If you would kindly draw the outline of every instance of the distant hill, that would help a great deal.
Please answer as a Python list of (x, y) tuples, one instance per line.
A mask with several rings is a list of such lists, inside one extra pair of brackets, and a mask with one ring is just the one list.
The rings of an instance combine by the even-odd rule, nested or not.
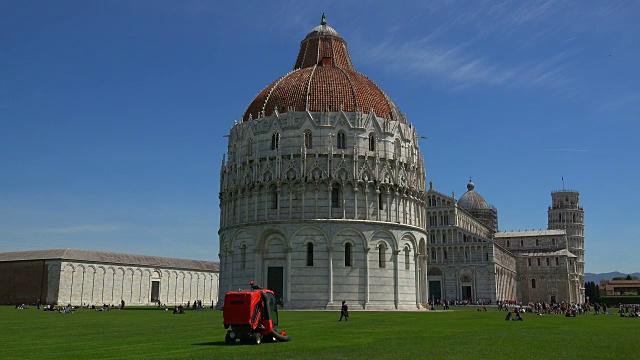
[(610, 280), (614, 278), (615, 277), (626, 277), (627, 275), (636, 276), (640, 279), (640, 273), (637, 272), (635, 273), (628, 274), (615, 271), (616, 272), (602, 273), (585, 273), (585, 282), (589, 282), (592, 281), (596, 283), (597, 284), (599, 284), (600, 280)]

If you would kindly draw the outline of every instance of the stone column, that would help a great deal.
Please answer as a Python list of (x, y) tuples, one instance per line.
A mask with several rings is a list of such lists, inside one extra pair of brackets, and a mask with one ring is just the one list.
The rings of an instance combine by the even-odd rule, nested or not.
[(370, 247), (366, 247), (365, 249), (364, 247), (365, 263), (365, 302), (364, 307), (366, 308), (369, 304), (370, 293), (369, 288), (370, 284), (369, 277), (369, 260), (368, 255), (371, 249)]
[(328, 219), (331, 219), (332, 217), (332, 195), (332, 184), (328, 185)]
[(249, 221), (249, 206), (251, 191), (247, 188), (244, 193), (245, 193), (245, 223), (248, 223)]
[(346, 217), (346, 203), (344, 186), (341, 186), (341, 201), (342, 215), (342, 219), (345, 219)]
[(376, 207), (376, 220), (379, 221), (381, 220), (380, 215), (381, 215), (380, 206), (380, 196), (381, 192), (378, 187), (375, 191), (376, 196), (376, 200), (375, 202), (377, 206)]
[(302, 183), (301, 184), (301, 219), (305, 219), (305, 204), (306, 186), (304, 182)]
[(417, 308), (421, 308), (420, 294), (422, 290), (421, 289), (420, 275), (419, 264), (419, 254), (416, 253), (414, 256), (414, 262), (415, 284), (416, 302), (416, 306)]
[(399, 305), (399, 265), (398, 256), (401, 251), (402, 250), (395, 249), (393, 250), (393, 254), (394, 260), (393, 258), (394, 266), (394, 298), (395, 308), (398, 309)]
[(354, 219), (358, 219), (358, 196), (357, 196), (359, 191), (358, 184), (356, 181), (354, 184)]
[(285, 289), (286, 297), (286, 301), (291, 301), (291, 285), (290, 287), (291, 281), (291, 253), (293, 249), (291, 247), (287, 247), (285, 250), (286, 256), (286, 274), (285, 279), (286, 277)]
[(276, 206), (277, 210), (276, 220), (280, 220), (281, 218), (281, 206), (280, 206), (282, 195), (282, 189), (280, 185), (278, 185), (276, 190), (277, 196), (277, 202)]
[(294, 189), (293, 190), (293, 185), (290, 185), (289, 188), (289, 218), (291, 221), (292, 217), (292, 204)]
[(270, 191), (269, 187), (266, 187), (264, 190), (264, 198), (263, 202), (264, 206), (264, 221), (268, 221), (269, 220), (268, 216), (269, 200)]
[(257, 222), (258, 220), (258, 203), (259, 191), (257, 186), (254, 190), (254, 222)]
[(318, 219), (318, 199), (319, 185), (316, 185), (315, 188), (315, 200), (314, 204), (315, 208), (315, 213), (314, 218)]
[(365, 188), (364, 192), (365, 198), (365, 220), (369, 220), (369, 210), (368, 193), (369, 187), (367, 182), (365, 182)]
[[(234, 251), (231, 250), (227, 251), (226, 262), (227, 267), (228, 265), (227, 278), (227, 282), (228, 290), (226, 291), (231, 291), (232, 287), (233, 277), (233, 252)], [(170, 275), (169, 277), (169, 282), (170, 280)], [(167, 300), (168, 302), (168, 297)]]
[(329, 290), (328, 288), (329, 296), (327, 307), (333, 304), (333, 292), (334, 294), (333, 287), (333, 256), (332, 258), (333, 251), (333, 247), (329, 245), (328, 250), (328, 269), (329, 283), (328, 281)]
[(386, 221), (390, 222), (391, 220), (390, 201), (390, 195), (391, 193), (388, 187), (387, 186), (386, 195)]
[(400, 203), (400, 194), (398, 190), (396, 189), (395, 195), (396, 211), (396, 223), (400, 223), (399, 206), (400, 206), (399, 201)]
[(263, 280), (261, 276), (262, 262), (262, 249), (256, 246), (254, 248), (254, 281), (258, 284), (266, 284), (266, 281)]

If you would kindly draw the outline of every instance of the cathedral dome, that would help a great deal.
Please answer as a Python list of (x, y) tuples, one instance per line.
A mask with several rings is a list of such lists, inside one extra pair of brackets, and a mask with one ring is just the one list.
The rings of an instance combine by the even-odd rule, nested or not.
[(289, 111), (331, 112), (343, 111), (348, 112), (376, 113), (377, 116), (406, 123), (399, 108), (384, 91), (368, 78), (355, 70), (348, 52), (346, 43), (335, 29), (327, 25), (323, 14), (322, 23), (311, 30), (301, 42), (299, 52), (294, 66), (294, 70), (278, 79), (262, 90), (252, 101), (243, 115), (243, 121), (272, 115), (276, 112), (281, 113)]
[(459, 198), (458, 202), (458, 206), (464, 209), (469, 210), (477, 210), (490, 209), (490, 206), (486, 202), (483, 197), (474, 190), (475, 186), (471, 179), (467, 185), (468, 191)]

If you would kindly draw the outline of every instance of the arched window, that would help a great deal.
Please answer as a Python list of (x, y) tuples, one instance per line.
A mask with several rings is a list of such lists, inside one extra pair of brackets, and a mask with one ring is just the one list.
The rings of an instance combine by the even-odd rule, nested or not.
[(346, 149), (346, 136), (344, 132), (343, 131), (339, 131), (337, 135), (337, 148), (340, 149)]
[(310, 130), (306, 130), (304, 133), (304, 142), (305, 146), (307, 149), (311, 149), (313, 146), (313, 136)]
[(372, 132), (369, 136), (369, 151), (375, 151), (376, 149), (376, 138), (374, 134)]
[(251, 138), (249, 138), (247, 142), (247, 156), (251, 156), (253, 153), (253, 139)]
[(345, 266), (352, 266), (352, 246), (350, 243), (346, 243), (348, 244), (345, 244), (345, 251), (344, 249), (345, 257)]
[(383, 194), (382, 191), (378, 194), (378, 206), (379, 210), (384, 210)]
[(240, 248), (240, 255), (241, 269), (245, 269), (246, 265), (246, 251), (247, 247), (246, 244), (242, 244)]
[(435, 261), (436, 259), (436, 251), (433, 247), (431, 250), (431, 261)]
[(443, 252), (443, 259), (446, 260), (448, 259), (448, 254), (446, 249), (444, 249)]
[(381, 268), (385, 268), (386, 266), (385, 258), (386, 256), (386, 248), (384, 244), (380, 244), (378, 247), (379, 251), (379, 267)]
[(405, 247), (404, 250), (405, 270), (410, 270), (410, 249), (407, 247)]
[(309, 242), (308, 244), (307, 242), (307, 266), (313, 266), (313, 244)]
[(531, 286), (532, 288), (536, 288), (536, 281), (535, 279), (531, 279)]
[(278, 194), (276, 189), (274, 188), (271, 193), (271, 205), (270, 203), (271, 209), (277, 209), (278, 207)]
[(334, 185), (332, 189), (331, 204), (332, 208), (339, 208), (341, 207), (340, 200), (340, 189), (339, 185)]
[(271, 144), (271, 150), (274, 150), (278, 149), (279, 145), (279, 142), (280, 136), (277, 132), (272, 135)]

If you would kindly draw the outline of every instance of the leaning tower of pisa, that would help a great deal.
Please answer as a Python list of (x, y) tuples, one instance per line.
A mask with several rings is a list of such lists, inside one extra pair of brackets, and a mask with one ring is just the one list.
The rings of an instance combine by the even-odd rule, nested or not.
[(561, 229), (566, 230), (568, 242), (569, 251), (576, 256), (575, 262), (569, 263), (573, 268), (568, 270), (575, 275), (570, 275), (571, 290), (576, 295), (579, 301), (584, 302), (585, 298), (584, 287), (584, 211), (579, 202), (579, 191), (563, 189), (551, 192), (552, 204), (548, 210), (548, 229)]

